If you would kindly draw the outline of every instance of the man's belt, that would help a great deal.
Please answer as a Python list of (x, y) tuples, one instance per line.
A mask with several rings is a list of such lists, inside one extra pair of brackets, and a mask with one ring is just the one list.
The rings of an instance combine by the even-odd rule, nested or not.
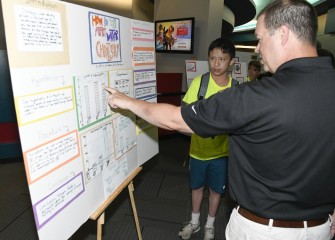
[[(270, 219), (265, 218), (258, 216), (246, 209), (241, 207), (238, 208), (238, 213), (245, 218), (251, 221), (261, 224), (265, 225), (269, 225), (269, 223)], [(292, 228), (304, 228), (304, 221), (293, 221), (287, 220), (289, 221), (281, 220), (273, 220), (273, 224), (272, 225), (273, 227)], [(324, 217), (326, 218), (305, 221), (307, 222), (307, 227), (313, 227), (321, 225), (328, 221), (328, 217)]]

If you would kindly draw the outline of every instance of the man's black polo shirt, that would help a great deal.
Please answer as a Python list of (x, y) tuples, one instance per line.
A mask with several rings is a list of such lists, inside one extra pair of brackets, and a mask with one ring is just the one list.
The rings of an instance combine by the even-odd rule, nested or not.
[(244, 83), (214, 95), (208, 99), (182, 107), (182, 117), (191, 129), (200, 136), (207, 137), (223, 134), (230, 134), (229, 142), (230, 146), (229, 174), (230, 194), (237, 203), (262, 217), (285, 220), (305, 220), (323, 218), (335, 208), (335, 71), (332, 67), (329, 58), (302, 58), (287, 62), (279, 67), (273, 77), (265, 78), (259, 81)]

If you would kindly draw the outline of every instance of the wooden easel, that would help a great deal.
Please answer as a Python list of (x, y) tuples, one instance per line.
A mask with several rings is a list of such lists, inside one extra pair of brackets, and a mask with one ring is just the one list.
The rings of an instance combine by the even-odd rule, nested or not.
[(95, 220), (97, 220), (97, 240), (102, 240), (102, 225), (104, 224), (105, 218), (105, 213), (104, 215), (105, 210), (109, 205), (122, 191), (127, 185), (130, 197), (133, 212), (138, 238), (140, 240), (142, 240), (142, 236), (139, 223), (133, 192), (134, 192), (133, 180), (136, 175), (142, 170), (142, 167), (138, 167), (117, 189), (94, 213), (90, 216), (90, 219)]

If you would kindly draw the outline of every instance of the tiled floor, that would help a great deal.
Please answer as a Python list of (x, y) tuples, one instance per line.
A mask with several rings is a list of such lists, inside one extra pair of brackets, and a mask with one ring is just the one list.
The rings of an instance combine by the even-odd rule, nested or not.
[[(143, 170), (134, 178), (134, 196), (143, 240), (171, 240), (178, 239), (178, 231), (189, 218), (191, 209), (191, 198), (188, 183), (188, 167), (183, 165), (189, 146), (189, 137), (179, 134), (175, 134), (161, 139), (159, 145), (159, 154), (143, 165)], [(34, 240), (38, 238), (34, 223), (29, 194), (22, 162), (0, 163), (0, 240)], [(137, 235), (127, 187), (113, 202), (107, 209), (105, 213), (105, 223), (103, 227), (103, 240), (128, 240), (137, 239)], [(224, 232), (233, 204), (226, 193), (222, 198), (215, 224), (216, 240), (225, 240)], [(72, 235), (71, 240), (90, 240), (97, 239), (97, 222), (89, 219)], [(207, 203), (208, 197), (206, 193), (201, 212), (202, 226), (206, 220), (208, 208)], [(201, 230), (190, 239), (203, 239), (203, 232)]]

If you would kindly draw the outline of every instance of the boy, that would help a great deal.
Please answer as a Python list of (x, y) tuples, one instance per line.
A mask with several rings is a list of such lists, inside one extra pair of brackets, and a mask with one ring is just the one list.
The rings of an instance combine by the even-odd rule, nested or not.
[(253, 60), (254, 61), (250, 61), (248, 65), (248, 75), (247, 79), (248, 83), (250, 81), (259, 80), (261, 72), (261, 63), (259, 61)]
[[(192, 190), (192, 207), (191, 220), (179, 232), (179, 236), (183, 239), (189, 239), (192, 234), (200, 231), (200, 222), (199, 224), (201, 202), (203, 198), (203, 192), (206, 185), (209, 187), (209, 211), (205, 228), (205, 233), (204, 240), (214, 239), (214, 222), (217, 210), (220, 202), (220, 198), (224, 191), (228, 176), (228, 135), (215, 136), (214, 138), (202, 138), (196, 134), (192, 134), (191, 138), (189, 170), (189, 174), (190, 186)], [(228, 68), (234, 63), (233, 59), (235, 56), (235, 46), (231, 41), (223, 38), (218, 38), (211, 43), (208, 50), (208, 59), (210, 70), (210, 76), (206, 93), (205, 99), (216, 93), (232, 86), (233, 80), (228, 74)], [(197, 76), (192, 82), (183, 100), (185, 103), (189, 104), (198, 100), (198, 96), (201, 80), (201, 76)]]

